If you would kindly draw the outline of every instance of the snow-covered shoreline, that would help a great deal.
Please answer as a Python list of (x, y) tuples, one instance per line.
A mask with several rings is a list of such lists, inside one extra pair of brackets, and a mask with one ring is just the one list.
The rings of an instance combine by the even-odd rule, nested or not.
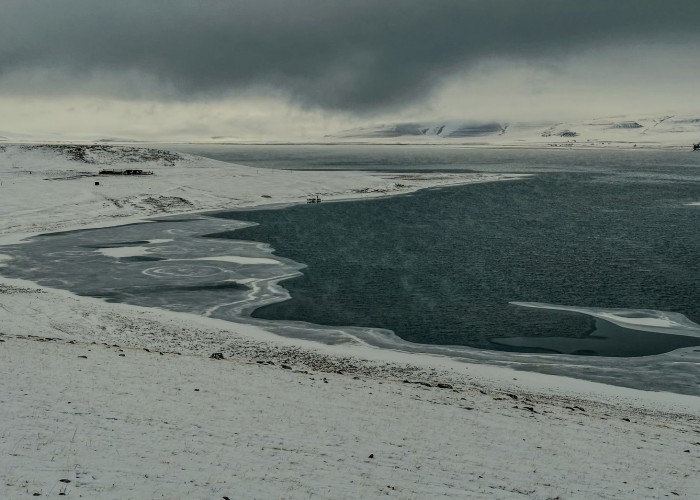
[[(569, 498), (593, 497), (639, 498), (678, 494), (690, 498), (700, 487), (697, 463), (700, 445), (700, 398), (619, 388), (571, 379), (455, 362), (445, 358), (376, 349), (363, 345), (323, 346), (300, 340), (282, 339), (253, 326), (93, 299), (0, 277), (0, 350), (2, 357), (0, 456), (10, 457), (2, 470), (0, 493), (9, 498), (35, 494), (108, 498), (269, 497), (292, 498), (355, 498), (397, 493), (402, 499), (438, 496)], [(303, 202), (308, 194), (322, 193), (324, 200), (385, 196), (430, 187), (512, 179), (517, 176), (474, 174), (386, 175), (351, 172), (264, 171), (181, 155), (177, 159), (159, 155), (140, 164), (156, 173), (147, 177), (93, 177), (102, 164), (117, 168), (132, 164), (119, 149), (87, 150), (88, 163), (67, 158), (63, 150), (0, 145), (1, 244), (14, 243), (33, 233), (135, 223), (156, 215), (193, 213), (225, 208)], [(224, 363), (207, 359), (214, 352), (224, 353)], [(385, 454), (371, 445), (384, 445)]]
[(132, 151), (142, 149), (129, 146), (72, 146), (88, 150), (86, 160), (74, 159), (67, 145), (0, 144), (0, 168), (3, 218), (0, 225), (0, 244), (17, 241), (37, 233), (122, 225), (161, 215), (193, 214), (210, 211), (304, 203), (309, 195), (320, 195), (324, 201), (350, 200), (409, 193), (419, 189), (523, 178), (523, 174), (450, 173), (410, 174), (354, 172), (335, 171), (331, 172), (282, 170), (267, 170), (159, 150), (164, 156), (136, 162), (139, 168), (154, 171), (154, 176), (99, 176), (102, 168), (115, 169), (134, 168), (135, 161), (128, 156)]

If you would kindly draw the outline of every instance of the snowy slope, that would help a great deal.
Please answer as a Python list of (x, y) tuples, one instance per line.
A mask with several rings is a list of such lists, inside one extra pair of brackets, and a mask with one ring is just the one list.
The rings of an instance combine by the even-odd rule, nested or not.
[(4, 498), (46, 497), (99, 498), (227, 498), (346, 499), (369, 498), (655, 498), (670, 497), (693, 498), (700, 487), (697, 467), (700, 449), (684, 415), (643, 413), (633, 408), (582, 401), (565, 401), (466, 385), (443, 389), (389, 379), (292, 369), (242, 360), (212, 360), (196, 356), (151, 352), (141, 349), (50, 340), (3, 337), (0, 353), (0, 451), (4, 460), (0, 473), (0, 495)]
[[(403, 176), (356, 172), (309, 172), (274, 170), (263, 170), (160, 150), (125, 146), (89, 145), (9, 145), (0, 145), (0, 234), (54, 230), (97, 224), (115, 224), (147, 216), (270, 204), (305, 202), (307, 195), (319, 193), (326, 199), (375, 197), (393, 193), (407, 193), (421, 188), (497, 180), (516, 176), (481, 174), (414, 174)], [(150, 176), (99, 176), (102, 168), (119, 169), (139, 168), (155, 172)]]

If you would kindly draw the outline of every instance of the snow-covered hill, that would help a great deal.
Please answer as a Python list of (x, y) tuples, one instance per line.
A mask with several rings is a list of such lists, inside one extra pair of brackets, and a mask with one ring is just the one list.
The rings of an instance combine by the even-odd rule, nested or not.
[[(432, 175), (414, 174), (401, 177), (363, 172), (342, 172), (328, 173), (259, 169), (158, 149), (98, 144), (86, 145), (56, 144), (0, 144), (0, 234), (57, 230), (93, 224), (116, 224), (128, 217), (135, 218), (162, 214), (221, 209), (255, 205), (305, 202), (309, 194), (320, 194), (324, 199), (359, 198), (411, 192), (419, 188), (498, 180), (509, 176), (499, 174), (472, 174), (468, 173)], [(99, 172), (106, 167), (112, 170), (137, 168), (154, 173), (146, 176), (120, 175), (103, 176)]]
[(326, 140), (340, 141), (403, 142), (461, 144), (504, 146), (524, 146), (547, 147), (555, 146), (584, 147), (688, 147), (700, 141), (700, 114), (683, 116), (669, 115), (639, 117), (625, 116), (588, 120), (549, 123), (535, 122), (480, 122), (470, 121), (422, 122), (386, 124), (350, 129), (326, 136)]

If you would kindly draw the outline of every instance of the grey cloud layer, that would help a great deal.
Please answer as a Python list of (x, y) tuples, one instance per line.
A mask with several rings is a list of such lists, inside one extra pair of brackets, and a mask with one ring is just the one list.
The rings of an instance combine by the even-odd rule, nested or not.
[(169, 88), (170, 96), (184, 99), (220, 95), (229, 91), (263, 85), (283, 90), (306, 105), (345, 110), (384, 108), (424, 96), (446, 77), (488, 57), (514, 58), (547, 57), (584, 47), (642, 41), (697, 43), (700, 3), (696, 0), (479, 0), (351, 0), (341, 1), (323, 0), (191, 1), (0, 0), (0, 76), (15, 71), (45, 69), (72, 75), (77, 79), (106, 70), (111, 75), (128, 72), (155, 78)]

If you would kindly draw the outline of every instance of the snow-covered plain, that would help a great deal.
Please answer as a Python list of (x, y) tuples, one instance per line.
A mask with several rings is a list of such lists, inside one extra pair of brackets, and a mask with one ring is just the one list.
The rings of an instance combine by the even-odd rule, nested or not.
[[(484, 498), (696, 498), (700, 487), (700, 397), (644, 392), (563, 378), (354, 345), (324, 346), (301, 340), (282, 339), (256, 327), (185, 314), (105, 302), (0, 277), (0, 497), (165, 498)], [(0, 243), (17, 241), (32, 233), (128, 223), (147, 216), (274, 203), (303, 202), (307, 195), (320, 193), (324, 199), (379, 196), (438, 185), (503, 180), (514, 176), (474, 174), (386, 175), (351, 172), (287, 172), (256, 169), (139, 148), (0, 145)], [(134, 164), (155, 173), (145, 177), (94, 176), (100, 168), (134, 168)], [(223, 360), (209, 359), (211, 353), (226, 353)]]

